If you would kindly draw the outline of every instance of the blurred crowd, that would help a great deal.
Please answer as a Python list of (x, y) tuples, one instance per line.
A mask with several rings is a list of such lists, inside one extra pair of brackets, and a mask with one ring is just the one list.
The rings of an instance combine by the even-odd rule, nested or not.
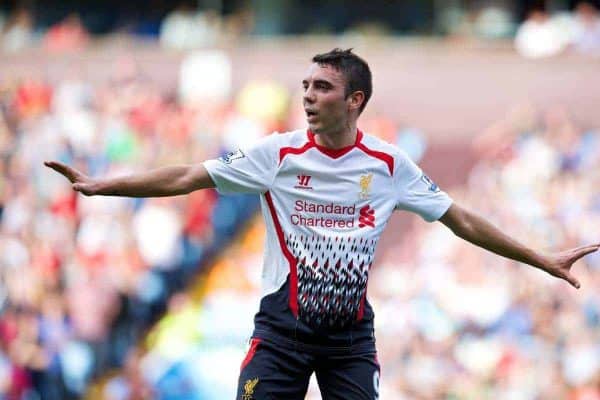
[[(375, 309), (378, 355), (382, 368), (380, 399), (417, 400), (472, 400), (491, 399), (530, 400), (600, 400), (600, 297), (596, 291), (600, 284), (600, 254), (592, 254), (574, 265), (574, 273), (583, 284), (579, 291), (537, 269), (495, 256), (457, 238), (441, 224), (427, 224), (414, 216), (409, 231), (392, 233), (398, 240), (381, 251), (371, 272), (368, 298)], [(564, 109), (554, 108), (540, 112), (531, 106), (521, 105), (480, 135), (469, 150), (478, 153), (479, 160), (469, 175), (467, 184), (449, 190), (455, 200), (485, 216), (512, 236), (541, 251), (556, 251), (597, 242), (600, 235), (600, 130), (579, 128)], [(243, 348), (252, 330), (252, 318), (259, 305), (264, 227), (258, 217), (250, 229), (216, 261), (199, 288), (200, 295), (184, 294), (171, 305), (172, 312), (147, 337), (143, 352), (136, 353), (128, 368), (108, 382), (102, 393), (110, 399), (128, 399), (117, 394), (147, 384), (162, 398), (220, 399), (234, 396), (238, 368), (248, 347)], [(316, 383), (312, 381), (307, 400), (320, 399)]]
[[(157, 38), (162, 46), (169, 49), (186, 50), (210, 47), (230, 41), (251, 31), (254, 23), (252, 13), (244, 7), (224, 17), (212, 9), (199, 9), (194, 1), (181, 1), (169, 10), (158, 10), (164, 15), (146, 20), (135, 22), (123, 22), (121, 26), (104, 33), (127, 34), (141, 38)], [(0, 11), (0, 52), (13, 53), (38, 47), (55, 54), (84, 50), (93, 44), (93, 38), (97, 36), (89, 26), (94, 24), (92, 20), (102, 18), (101, 16), (84, 18), (80, 13), (73, 11), (56, 20), (51, 21), (48, 26), (44, 25), (48, 21), (40, 22), (35, 20), (45, 16), (24, 5), (4, 14)]]
[[(441, 224), (416, 224), (414, 233), (408, 241), (388, 250), (371, 276), (369, 295), (375, 307), (382, 375), (382, 398), (409, 399), (554, 399), (577, 400), (600, 399), (600, 297), (597, 290), (600, 284), (600, 255), (595, 253), (576, 263), (573, 272), (583, 282), (580, 291), (534, 268), (495, 256), (456, 238)], [(450, 191), (455, 200), (485, 216), (518, 240), (543, 251), (557, 251), (597, 242), (600, 235), (600, 130), (578, 127), (566, 110), (558, 107), (539, 112), (524, 104), (516, 108), (484, 132), (473, 144), (480, 159), (470, 174), (467, 185)]]
[(600, 56), (600, 12), (594, 3), (590, 1), (582, 1), (577, 4), (573, 13), (565, 12), (549, 13), (543, 8), (533, 9), (528, 15), (526, 20), (521, 24), (516, 33), (515, 40), (515, 49), (523, 56), (529, 58), (541, 58), (553, 56), (569, 51), (581, 54), (588, 54), (594, 56)]
[(84, 26), (78, 14), (72, 13), (67, 16), (62, 20), (54, 24), (44, 31), (37, 29), (35, 25), (35, 21), (33, 13), (28, 8), (17, 8), (6, 18), (2, 22), (0, 38), (2, 51), (8, 53), (12, 53), (38, 46), (53, 52), (74, 51), (83, 49), (89, 43), (89, 34), (87, 30)]
[(93, 42), (89, 39), (99, 34), (124, 34), (158, 41), (165, 49), (186, 50), (228, 45), (254, 34), (270, 36), (292, 34), (337, 34), (353, 36), (391, 36), (399, 34), (436, 35), (454, 40), (471, 39), (489, 41), (514, 39), (514, 45), (519, 54), (528, 58), (542, 58), (569, 52), (598, 56), (600, 52), (600, 19), (598, 0), (567, 2), (535, 1), (529, 2), (508, 1), (466, 2), (462, 1), (429, 3), (416, 1), (396, 3), (378, 0), (370, 6), (357, 3), (343, 13), (341, 4), (308, 4), (294, 0), (275, 2), (218, 2), (220, 7), (199, 6), (202, 2), (183, 0), (177, 3), (159, 2), (152, 7), (140, 7), (137, 13), (122, 7), (101, 12), (92, 7), (59, 15), (51, 10), (52, 5), (38, 5), (38, 9), (21, 5), (3, 14), (0, 9), (0, 52), (12, 53), (36, 47), (55, 53), (83, 50)]
[(439, 19), (439, 30), (451, 38), (474, 37), (487, 40), (504, 39), (513, 39), (515, 49), (521, 56), (532, 59), (549, 57), (567, 53), (572, 53), (588, 55), (596, 57), (600, 55), (600, 15), (597, 1), (577, 1), (572, 9), (552, 7), (553, 2), (541, 1), (533, 1), (531, 6), (524, 10), (523, 20), (519, 22), (514, 16), (513, 7), (506, 2), (485, 2), (479, 7), (465, 10), (455, 6), (449, 6), (443, 10)]
[(94, 176), (115, 176), (169, 164), (198, 162), (230, 151), (255, 130), (257, 135), (278, 127), (285, 122), (268, 118), (269, 102), (263, 103), (261, 119), (248, 116), (243, 104), (228, 100), (225, 95), (219, 100), (190, 98), (176, 92), (164, 94), (143, 78), (133, 63), (124, 59), (115, 63), (113, 78), (104, 84), (93, 85), (74, 67), (64, 80), (52, 84), (34, 79), (7, 80), (0, 82), (0, 399), (63, 399), (79, 397), (93, 379), (125, 363), (128, 350), (166, 309), (170, 296), (183, 289), (207, 259), (220, 249), (256, 209), (257, 199), (244, 196), (218, 198), (215, 191), (200, 191), (184, 197), (157, 199), (134, 199), (110, 197), (88, 198), (75, 193), (66, 179), (43, 166), (43, 161), (54, 159), (70, 164)]

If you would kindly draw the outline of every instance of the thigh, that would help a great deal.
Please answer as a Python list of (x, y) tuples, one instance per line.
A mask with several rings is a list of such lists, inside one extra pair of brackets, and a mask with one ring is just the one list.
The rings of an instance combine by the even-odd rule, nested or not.
[(286, 349), (282, 349), (270, 342), (262, 341), (258, 339), (252, 339), (250, 349), (242, 364), (238, 384), (236, 400), (304, 400), (312, 371), (311, 366), (311, 359), (309, 355)]
[(336, 356), (329, 356), (322, 359), (316, 371), (316, 375), (323, 400), (377, 400), (379, 397), (379, 383), (380, 369), (375, 352), (367, 354)]

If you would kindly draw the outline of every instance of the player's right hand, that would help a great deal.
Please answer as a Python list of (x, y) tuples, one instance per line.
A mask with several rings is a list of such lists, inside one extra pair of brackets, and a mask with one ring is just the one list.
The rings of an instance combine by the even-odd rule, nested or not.
[(541, 267), (543, 269), (550, 274), (561, 279), (563, 279), (570, 283), (574, 287), (579, 289), (581, 285), (578, 279), (573, 276), (571, 272), (571, 268), (574, 263), (581, 258), (600, 249), (600, 243), (583, 246), (558, 253), (550, 255), (548, 257), (549, 262)]
[(44, 165), (56, 171), (66, 177), (72, 184), (73, 190), (80, 192), (88, 196), (96, 194), (95, 186), (95, 182), (93, 179), (74, 168), (62, 163), (55, 161), (45, 161)]

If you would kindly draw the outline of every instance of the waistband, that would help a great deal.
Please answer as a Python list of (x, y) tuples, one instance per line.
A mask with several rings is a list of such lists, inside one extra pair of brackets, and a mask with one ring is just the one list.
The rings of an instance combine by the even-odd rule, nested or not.
[(268, 341), (287, 349), (300, 351), (317, 355), (338, 355), (349, 354), (372, 353), (376, 352), (375, 339), (373, 337), (359, 341), (347, 346), (335, 346), (305, 343), (285, 336), (266, 328), (256, 328), (253, 333), (252, 337)]

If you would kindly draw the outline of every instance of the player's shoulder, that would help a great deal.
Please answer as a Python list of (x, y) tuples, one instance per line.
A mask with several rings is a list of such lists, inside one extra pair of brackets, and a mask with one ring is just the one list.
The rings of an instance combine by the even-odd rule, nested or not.
[(390, 143), (376, 136), (370, 134), (366, 132), (362, 133), (361, 143), (365, 146), (373, 150), (381, 151), (385, 151), (390, 153), (394, 152), (397, 147)]
[(367, 149), (378, 152), (383, 153), (393, 158), (397, 164), (403, 163), (408, 157), (406, 153), (396, 145), (388, 142), (380, 138), (364, 132), (362, 137), (361, 142)]
[(278, 140), (282, 148), (283, 147), (300, 147), (308, 142), (308, 137), (306, 129), (299, 129), (295, 130), (281, 133), (277, 132), (273, 134), (278, 136)]
[(307, 136), (305, 130), (294, 130), (296, 131), (280, 132), (274, 132), (262, 138), (259, 142), (263, 145), (276, 148), (291, 147), (301, 146), (307, 142)]
[(281, 132), (275, 132), (266, 135), (249, 146), (250, 149), (255, 148), (278, 150), (285, 147), (291, 147), (299, 144), (300, 146), (307, 141), (305, 131), (298, 130), (296, 131), (292, 131), (280, 133)]

